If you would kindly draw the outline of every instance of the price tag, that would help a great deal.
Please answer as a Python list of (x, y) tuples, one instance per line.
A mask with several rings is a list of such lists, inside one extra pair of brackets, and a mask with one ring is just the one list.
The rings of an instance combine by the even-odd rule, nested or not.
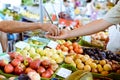
[(72, 72), (72, 71), (64, 68), (60, 68), (58, 72), (56, 73), (59, 77), (60, 76), (64, 78), (67, 78)]
[(84, 36), (83, 39), (88, 42), (91, 43), (91, 36)]
[(25, 48), (27, 46), (29, 46), (29, 44), (25, 42), (21, 41), (20, 41), (16, 43), (15, 46), (16, 48), (20, 48), (21, 50)]
[(7, 53), (3, 53), (1, 54), (0, 55), (0, 60), (4, 60), (8, 62), (12, 61), (11, 60), (10, 57)]
[(54, 41), (51, 40), (48, 44), (47, 46), (54, 49), (57, 47), (58, 43)]

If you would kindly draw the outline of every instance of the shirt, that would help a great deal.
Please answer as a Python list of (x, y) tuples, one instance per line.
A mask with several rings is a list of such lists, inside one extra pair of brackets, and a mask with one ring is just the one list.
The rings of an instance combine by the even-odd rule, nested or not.
[[(107, 21), (108, 22), (113, 24), (113, 26), (112, 26), (108, 29), (109, 37), (109, 41), (107, 45), (107, 49), (112, 51), (116, 53), (120, 53), (120, 25), (118, 25), (120, 22), (120, 0), (119, 1), (106, 15), (105, 15), (103, 19)], [(115, 24), (117, 25), (114, 25)]]
[(104, 17), (103, 19), (107, 21), (108, 22), (113, 23), (111, 24), (116, 24), (120, 23), (120, 0), (119, 0), (117, 4), (109, 11), (108, 12)]

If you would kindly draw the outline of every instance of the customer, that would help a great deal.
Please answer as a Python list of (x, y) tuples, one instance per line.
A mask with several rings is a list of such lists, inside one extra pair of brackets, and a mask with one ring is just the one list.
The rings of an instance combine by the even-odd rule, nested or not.
[[(91, 34), (104, 30), (113, 25), (118, 24), (120, 23), (120, 0), (119, 0), (117, 4), (105, 15), (102, 19), (96, 20), (87, 24), (82, 27), (80, 27), (74, 30), (70, 31), (64, 30), (60, 32), (62, 33), (58, 36), (55, 36), (47, 35), (47, 37), (55, 39), (60, 39), (73, 38), (74, 37), (87, 35)], [(113, 41), (115, 42), (111, 44), (117, 43), (119, 45), (116, 47), (112, 47), (114, 48), (118, 51), (116, 52), (120, 52), (120, 37), (116, 37), (118, 38), (117, 41), (119, 42)], [(118, 32), (120, 33), (120, 28), (119, 26), (119, 29), (116, 30), (119, 30)], [(120, 36), (119, 34), (116, 36)]]
[(42, 23), (44, 24), (40, 23), (31, 23), (25, 22), (11, 21), (0, 21), (0, 31), (12, 33), (17, 33), (26, 31), (40, 29), (44, 31), (49, 32), (51, 35), (56, 36), (59, 34), (59, 30), (58, 30), (57, 26), (54, 25), (49, 23)]

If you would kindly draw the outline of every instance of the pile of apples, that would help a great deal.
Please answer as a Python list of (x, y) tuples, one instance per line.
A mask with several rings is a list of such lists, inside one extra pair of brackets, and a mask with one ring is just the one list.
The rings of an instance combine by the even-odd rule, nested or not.
[(30, 72), (35, 72), (39, 73), (41, 77), (45, 78), (49, 78), (53, 75), (54, 71), (58, 68), (58, 64), (53, 64), (48, 60), (43, 60), (37, 59), (33, 60), (32, 58), (28, 57), (26, 58), (21, 55), (14, 52), (13, 52), (9, 53), (9, 54), (12, 60), (10, 61), (12, 62), (7, 63), (6, 64), (4, 60), (0, 60), (0, 69), (4, 71), (6, 73), (7, 73), (11, 74), (9, 73), (17, 75), (24, 74), (24, 73), (27, 74)]
[[(64, 60), (65, 63), (73, 65), (75, 67), (80, 70), (90, 71), (91, 72), (100, 73), (104, 75), (106, 75), (111, 72), (114, 72), (114, 70), (118, 69), (118, 66), (120, 68), (120, 64), (119, 66), (117, 65), (119, 64), (114, 64), (118, 62), (113, 61), (112, 62), (108, 60), (104, 59), (106, 60), (93, 60), (93, 59), (89, 57), (89, 55), (74, 54), (71, 55), (67, 55)], [(118, 70), (117, 72), (119, 72)]]
[(54, 49), (47, 48), (43, 49), (39, 48), (35, 48), (30, 46), (26, 46), (23, 50), (16, 51), (16, 52), (25, 57), (31, 57), (33, 59), (38, 59), (38, 58), (42, 60), (48, 59), (48, 61), (49, 59), (51, 63), (58, 63), (58, 64), (63, 62), (65, 56), (64, 55), (65, 53), (63, 51)]
[(82, 54), (83, 53), (83, 49), (82, 48), (77, 42), (73, 42), (73, 43), (70, 41), (65, 41), (63, 42), (62, 40), (62, 44), (59, 40), (59, 43), (61, 44), (57, 45), (56, 49), (59, 50), (61, 50), (65, 52), (72, 53)]

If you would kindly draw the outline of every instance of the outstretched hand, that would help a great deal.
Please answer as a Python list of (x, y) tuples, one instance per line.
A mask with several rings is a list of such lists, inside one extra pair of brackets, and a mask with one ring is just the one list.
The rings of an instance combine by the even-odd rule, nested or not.
[(46, 31), (52, 36), (57, 36), (61, 33), (60, 32), (57, 26), (53, 24), (49, 23), (45, 23), (41, 25), (43, 26), (42, 29), (42, 30)]
[(61, 30), (59, 35), (55, 36), (54, 36), (50, 34), (49, 33), (45, 35), (47, 38), (56, 39), (54, 40), (61, 39), (67, 39), (69, 36), (68, 37), (69, 31), (66, 29), (62, 30)]

